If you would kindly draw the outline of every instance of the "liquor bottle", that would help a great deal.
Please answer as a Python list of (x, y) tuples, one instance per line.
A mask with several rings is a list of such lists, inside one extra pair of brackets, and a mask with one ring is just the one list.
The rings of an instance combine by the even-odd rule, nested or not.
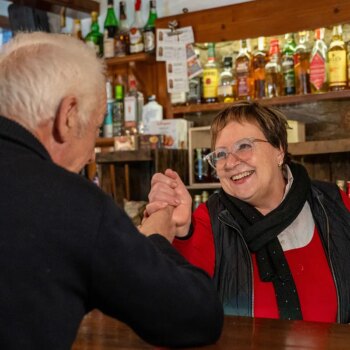
[(203, 182), (203, 161), (202, 148), (196, 148), (194, 151), (194, 178), (195, 182), (199, 182), (197, 183)]
[(248, 48), (248, 41), (244, 38), (240, 43), (241, 47), (239, 52), (236, 58), (235, 66), (237, 83), (237, 99), (249, 99), (253, 98), (254, 94), (253, 86), (254, 82), (252, 76), (252, 60), (251, 55)]
[(197, 209), (198, 207), (202, 202), (202, 198), (200, 194), (196, 194), (194, 197), (193, 206), (193, 210)]
[(310, 48), (308, 38), (308, 32), (303, 31), (298, 33), (299, 35), (299, 40), (296, 48), (294, 57), (295, 67), (296, 94), (307, 94), (311, 92), (310, 83)]
[(84, 41), (82, 34), (81, 27), (81, 20), (79, 19), (74, 19), (72, 33), (71, 35), (77, 39), (80, 40)]
[(91, 23), (91, 27), (90, 31), (85, 38), (85, 42), (92, 48), (93, 48), (98, 56), (101, 57), (103, 56), (103, 36), (100, 32), (99, 30), (98, 17), (98, 13), (94, 11), (91, 14), (91, 18), (92, 22)]
[(203, 101), (201, 101), (202, 93), (202, 79), (203, 81), (202, 75), (198, 75), (200, 76), (193, 77), (189, 79), (189, 90), (186, 94), (186, 103), (189, 104), (199, 104)]
[(114, 8), (114, 4), (113, 0), (108, 0), (108, 4), (106, 17), (104, 23), (104, 38), (103, 42), (104, 48), (104, 57), (106, 58), (110, 58), (115, 56), (115, 38), (117, 34), (118, 28), (118, 21), (115, 14)]
[(345, 180), (339, 179), (340, 180), (336, 180), (336, 184), (339, 188), (340, 190), (345, 191)]
[(125, 132), (132, 135), (138, 133), (142, 133), (142, 112), (144, 101), (143, 95), (137, 88), (136, 80), (134, 76), (129, 76), (129, 90), (124, 99), (124, 108)]
[(283, 83), (284, 95), (294, 95), (296, 92), (295, 80), (295, 76), (294, 57), (296, 48), (296, 44), (293, 33), (287, 33), (285, 36), (285, 44), (282, 51), (282, 63)]
[(145, 52), (152, 53), (154, 54), (156, 41), (155, 40), (155, 21), (157, 18), (156, 4), (156, 0), (150, 0), (150, 5), (149, 16), (146, 24), (144, 28), (143, 36), (144, 44), (144, 48)]
[(266, 80), (265, 73), (265, 66), (267, 62), (266, 43), (265, 37), (258, 37), (258, 45), (256, 49), (253, 54), (253, 64), (252, 62), (253, 67), (254, 89), (254, 94), (255, 98), (263, 98), (266, 96), (265, 89)]
[(328, 52), (329, 74), (329, 88), (331, 91), (344, 90), (347, 84), (346, 63), (346, 51), (345, 44), (342, 37), (342, 28), (341, 24), (333, 27), (332, 35), (332, 39), (329, 48)]
[(144, 45), (142, 33), (143, 29), (143, 23), (141, 15), (141, 0), (136, 0), (135, 3), (135, 16), (133, 24), (131, 26), (129, 34), (130, 42), (130, 54), (142, 52), (144, 51)]
[(129, 54), (129, 28), (127, 20), (126, 11), (126, 6), (125, 1), (120, 1), (119, 5), (120, 9), (120, 26), (116, 37), (115, 52), (115, 56), (117, 57), (121, 57), (125, 56)]
[(203, 101), (206, 103), (212, 103), (217, 101), (217, 92), (219, 80), (219, 69), (216, 60), (215, 47), (215, 43), (208, 43), (208, 56), (207, 61), (203, 69)]
[(311, 93), (317, 93), (324, 92), (328, 91), (327, 70), (327, 46), (324, 41), (324, 28), (319, 28), (315, 30), (315, 41), (314, 45), (312, 49), (310, 61), (310, 75)]
[(269, 60), (265, 67), (266, 81), (266, 95), (268, 98), (277, 97), (282, 95), (282, 85), (283, 79), (281, 61), (281, 57), (279, 45), (279, 40), (276, 38), (271, 38), (270, 43)]
[(119, 136), (124, 135), (124, 123), (125, 125), (124, 116), (124, 89), (123, 85), (116, 85), (115, 88), (115, 99), (113, 107), (113, 136)]
[(107, 106), (107, 107), (103, 125), (103, 129), (102, 133), (103, 137), (112, 137), (113, 135), (113, 106), (114, 102), (113, 98), (112, 85), (111, 81), (107, 78), (106, 85)]
[(221, 73), (220, 74), (218, 90), (218, 101), (221, 102), (228, 103), (232, 103), (234, 100), (233, 82), (232, 63), (232, 57), (230, 56), (225, 56), (223, 60), (223, 69)]

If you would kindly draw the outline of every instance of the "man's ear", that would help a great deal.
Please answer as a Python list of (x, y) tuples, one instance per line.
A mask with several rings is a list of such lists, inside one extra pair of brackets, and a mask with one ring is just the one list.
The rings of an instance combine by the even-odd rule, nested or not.
[(54, 136), (57, 142), (62, 143), (66, 142), (72, 134), (73, 128), (77, 122), (77, 114), (78, 110), (77, 105), (77, 100), (75, 96), (65, 96), (61, 101), (56, 113), (54, 124)]

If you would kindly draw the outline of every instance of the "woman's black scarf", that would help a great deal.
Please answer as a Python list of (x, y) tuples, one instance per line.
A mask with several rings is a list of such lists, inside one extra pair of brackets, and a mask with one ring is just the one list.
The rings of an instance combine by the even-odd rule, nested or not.
[(242, 229), (244, 238), (250, 250), (256, 253), (257, 262), (260, 278), (265, 282), (272, 282), (275, 290), (280, 318), (283, 319), (302, 320), (302, 314), (299, 299), (294, 280), (291, 273), (280, 243), (277, 237), (280, 233), (294, 221), (301, 211), (307, 199), (310, 188), (310, 180), (304, 167), (295, 163), (289, 164), (293, 177), (293, 182), (289, 191), (284, 199), (279, 206), (265, 216), (249, 204), (227, 194), (221, 189), (220, 194), (220, 198), (229, 212), (237, 221)]

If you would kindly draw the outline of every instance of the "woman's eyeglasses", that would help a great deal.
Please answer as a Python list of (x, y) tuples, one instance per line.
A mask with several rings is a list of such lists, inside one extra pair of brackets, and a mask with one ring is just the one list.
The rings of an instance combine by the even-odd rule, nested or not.
[(219, 169), (223, 168), (228, 157), (230, 153), (231, 154), (244, 161), (249, 159), (251, 157), (254, 150), (254, 142), (269, 142), (265, 140), (253, 138), (245, 138), (238, 141), (232, 145), (231, 151), (224, 148), (219, 148), (204, 157), (214, 169)]

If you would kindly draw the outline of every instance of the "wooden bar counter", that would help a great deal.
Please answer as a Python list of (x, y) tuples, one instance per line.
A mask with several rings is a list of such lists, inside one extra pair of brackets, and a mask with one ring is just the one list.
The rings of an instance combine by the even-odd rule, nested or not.
[[(234, 349), (246, 350), (252, 350), (256, 349), (263, 350), (298, 350), (303, 349), (307, 350), (350, 349), (350, 325), (343, 325), (327, 323), (321, 323), (297, 321), (287, 321), (242, 317), (230, 317), (226, 316), (222, 336), (216, 344), (203, 348), (207, 349), (236, 350)], [(122, 349), (157, 349), (141, 340), (129, 327), (120, 322), (103, 315), (99, 311), (94, 311), (85, 317), (81, 325), (75, 342), (71, 350), (99, 350)]]

